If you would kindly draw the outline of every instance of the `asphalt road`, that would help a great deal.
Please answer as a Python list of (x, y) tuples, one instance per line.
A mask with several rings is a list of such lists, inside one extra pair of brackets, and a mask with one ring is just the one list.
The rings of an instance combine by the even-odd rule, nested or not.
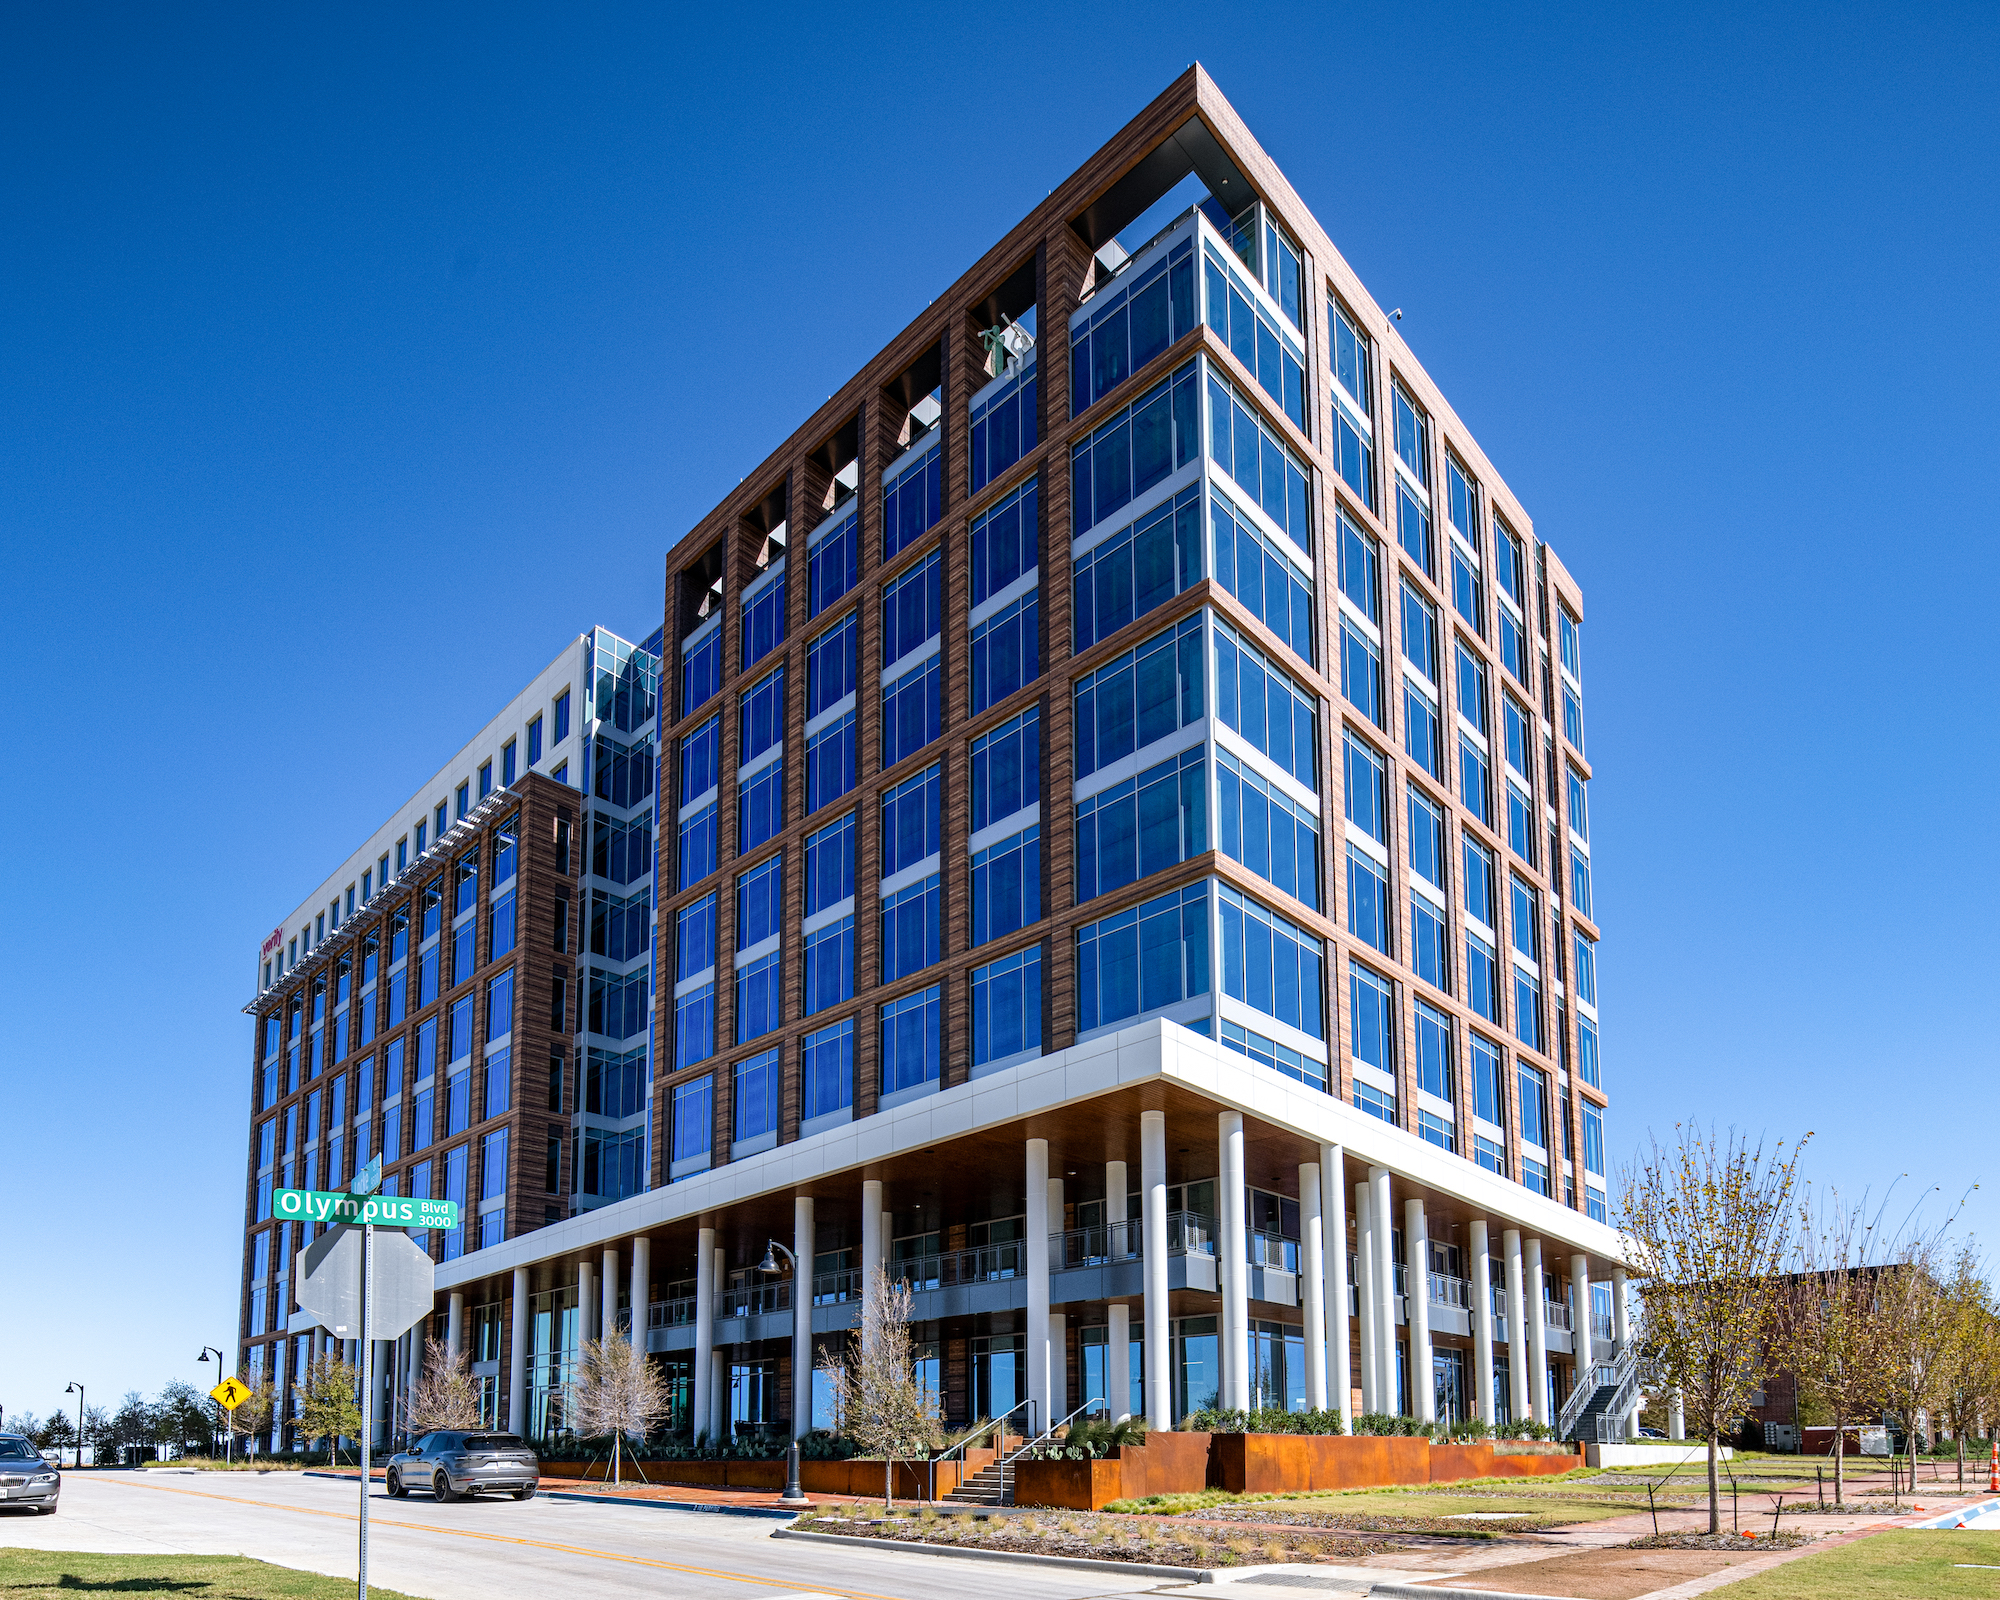
[[(848, 1600), (1072, 1600), (1149, 1591), (1158, 1580), (811, 1544), (770, 1538), (773, 1520), (538, 1496), (534, 1501), (487, 1500), (441, 1505), (420, 1494), (392, 1502), (375, 1485), (370, 1504), (370, 1582), (429, 1600), (503, 1600), (517, 1595), (587, 1594), (595, 1600), (725, 1597), (729, 1600), (796, 1600), (823, 1595)], [(61, 1508), (55, 1516), (0, 1511), (0, 1546), (79, 1551), (236, 1554), (349, 1579), (355, 1577), (358, 1510), (355, 1481), (309, 1477), (72, 1472), (64, 1474)]]

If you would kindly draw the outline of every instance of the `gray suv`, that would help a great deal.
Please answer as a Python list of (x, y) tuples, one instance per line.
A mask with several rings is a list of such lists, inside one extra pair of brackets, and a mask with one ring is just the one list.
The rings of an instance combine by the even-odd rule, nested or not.
[(0, 1434), (0, 1504), (11, 1506), (31, 1506), (40, 1514), (51, 1514), (57, 1510), (60, 1488), (59, 1468), (44, 1460), (38, 1449), (27, 1439), (18, 1435)]
[(389, 1497), (404, 1498), (412, 1487), (427, 1486), (439, 1502), (455, 1501), (481, 1492), (506, 1492), (522, 1502), (534, 1497), (539, 1482), (538, 1456), (516, 1435), (486, 1431), (436, 1431), (420, 1437), (405, 1451), (392, 1456), (386, 1467), (385, 1484)]

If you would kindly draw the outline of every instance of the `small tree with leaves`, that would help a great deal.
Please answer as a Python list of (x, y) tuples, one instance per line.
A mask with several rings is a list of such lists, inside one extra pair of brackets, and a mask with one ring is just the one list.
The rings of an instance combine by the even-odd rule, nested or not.
[(1802, 1406), (1824, 1413), (1833, 1426), (1835, 1505), (1844, 1503), (1844, 1429), (1879, 1412), (1887, 1385), (1887, 1357), (1875, 1234), (1863, 1208), (1844, 1205), (1835, 1191), (1817, 1218), (1802, 1208), (1801, 1230), (1804, 1270), (1785, 1281), (1772, 1355), (1795, 1375)]
[(359, 1375), (355, 1366), (330, 1353), (309, 1361), (304, 1381), (294, 1388), (294, 1416), (304, 1438), (325, 1440), (330, 1454), (336, 1452), (339, 1437), (358, 1437), (362, 1426), (361, 1408), (357, 1402)]
[(213, 1451), (216, 1431), (214, 1403), (185, 1381), (175, 1379), (163, 1388), (153, 1408), (155, 1441), (164, 1452), (170, 1450), (181, 1455), (205, 1455)]
[(589, 1341), (582, 1348), (568, 1394), (571, 1426), (582, 1437), (610, 1436), (612, 1443), (612, 1483), (620, 1483), (622, 1438), (629, 1433), (643, 1438), (672, 1412), (671, 1394), (657, 1366), (622, 1333), (613, 1332), (604, 1339)]
[(1677, 1124), (1675, 1145), (1664, 1149), (1656, 1138), (1626, 1179), (1620, 1222), (1626, 1256), (1643, 1279), (1643, 1344), (1651, 1377), (1663, 1388), (1680, 1391), (1687, 1419), (1707, 1442), (1710, 1533), (1720, 1532), (1717, 1460), (1722, 1435), (1733, 1432), (1758, 1383), (1760, 1355), (1774, 1330), (1781, 1272), (1791, 1251), (1798, 1146), (1787, 1159), (1782, 1143), (1770, 1154), (1732, 1132), (1728, 1137)]
[(918, 1377), (910, 1328), (911, 1290), (904, 1280), (892, 1281), (879, 1266), (866, 1287), (858, 1340), (850, 1342), (845, 1357), (824, 1352), (818, 1366), (827, 1381), (833, 1404), (835, 1433), (851, 1437), (864, 1453), (885, 1460), (885, 1507), (893, 1504), (893, 1473), (896, 1460), (925, 1454), (942, 1444), (943, 1432), (938, 1396)]
[(252, 1384), (245, 1380), (251, 1392), (237, 1408), (227, 1414), (227, 1426), (231, 1434), (253, 1444), (255, 1439), (268, 1433), (275, 1408), (276, 1394), (269, 1378)]
[(411, 1389), (406, 1410), (408, 1430), (412, 1437), (443, 1429), (467, 1429), (481, 1426), (479, 1385), (470, 1372), (470, 1351), (465, 1351), (454, 1357), (445, 1343), (427, 1335), (423, 1365)]

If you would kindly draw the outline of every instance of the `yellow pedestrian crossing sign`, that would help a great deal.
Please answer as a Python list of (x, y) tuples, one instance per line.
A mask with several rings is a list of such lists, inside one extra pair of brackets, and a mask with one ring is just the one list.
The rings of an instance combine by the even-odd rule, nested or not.
[(226, 1410), (232, 1412), (251, 1396), (251, 1390), (235, 1377), (228, 1377), (209, 1391), (210, 1397)]

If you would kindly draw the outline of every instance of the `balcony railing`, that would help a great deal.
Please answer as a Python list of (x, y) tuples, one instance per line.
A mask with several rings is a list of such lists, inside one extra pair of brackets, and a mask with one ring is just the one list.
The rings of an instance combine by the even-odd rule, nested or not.
[(648, 1308), (648, 1328), (666, 1328), (693, 1324), (696, 1319), (696, 1296), (686, 1296), (667, 1300), (651, 1302)]
[(791, 1283), (789, 1279), (774, 1279), (760, 1283), (739, 1285), (718, 1296), (716, 1314), (718, 1318), (735, 1318), (786, 1310), (791, 1307)]
[(1544, 1314), (1545, 1326), (1567, 1330), (1571, 1328), (1570, 1307), (1565, 1303), (1544, 1300)]
[(1434, 1271), (1429, 1274), (1429, 1296), (1431, 1303), (1469, 1311), (1472, 1297), (1472, 1285), (1470, 1280)]
[[(1139, 1218), (1122, 1222), (1064, 1231), (1050, 1235), (1050, 1265), (1058, 1270), (1099, 1265), (1143, 1257), (1143, 1223)], [(1216, 1254), (1218, 1229), (1214, 1218), (1196, 1213), (1181, 1211), (1166, 1214), (1168, 1254)], [(1260, 1235), (1250, 1235), (1252, 1264), (1263, 1264), (1255, 1253)]]

